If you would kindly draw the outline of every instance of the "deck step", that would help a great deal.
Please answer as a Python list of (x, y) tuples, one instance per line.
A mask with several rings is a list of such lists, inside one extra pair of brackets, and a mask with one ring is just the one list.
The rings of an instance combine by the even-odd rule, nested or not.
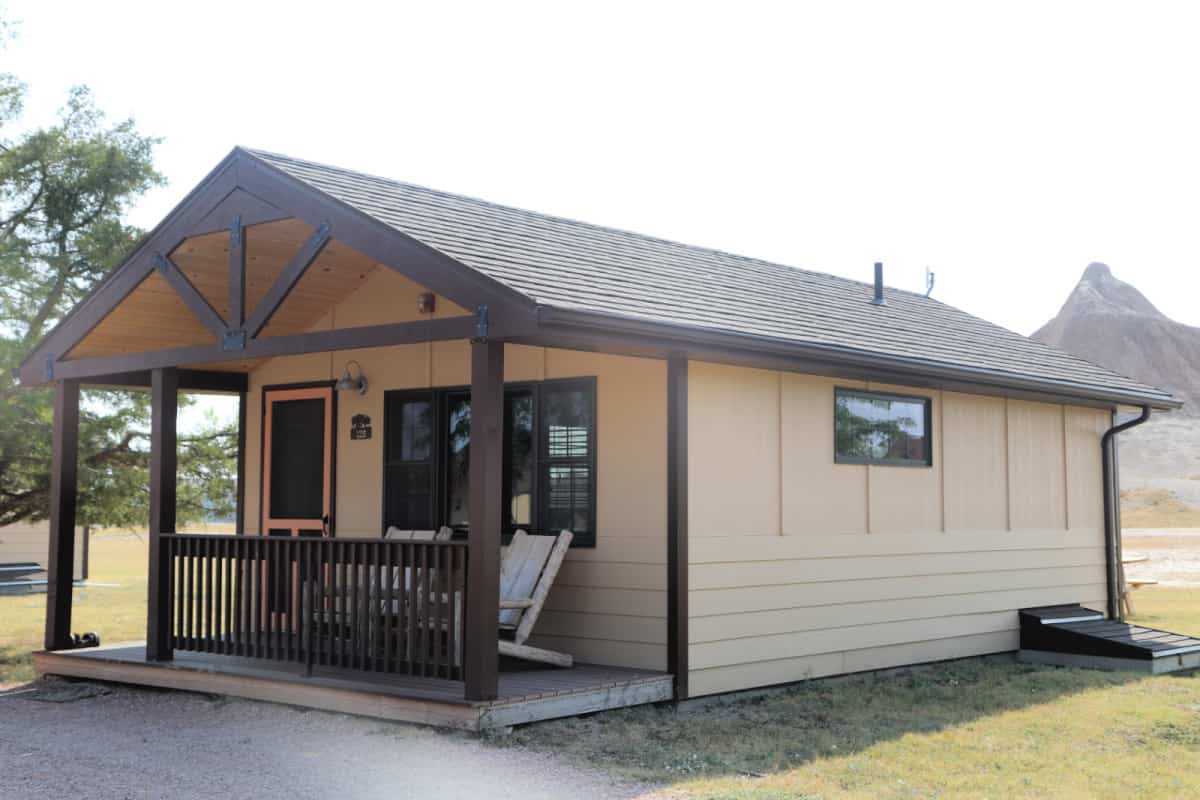
[(1102, 612), (1073, 604), (1020, 610), (1020, 659), (1033, 662), (1112, 669), (1126, 669), (1156, 674), (1200, 667), (1200, 639), (1189, 636), (1107, 619)]

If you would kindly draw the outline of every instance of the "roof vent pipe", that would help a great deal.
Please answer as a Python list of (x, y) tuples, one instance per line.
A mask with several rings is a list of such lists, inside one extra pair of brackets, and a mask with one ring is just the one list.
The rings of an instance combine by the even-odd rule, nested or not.
[(875, 272), (874, 289), (874, 296), (870, 303), (880, 306), (886, 305), (886, 300), (884, 296), (883, 273), (883, 266), (882, 262), (875, 262), (874, 267)]

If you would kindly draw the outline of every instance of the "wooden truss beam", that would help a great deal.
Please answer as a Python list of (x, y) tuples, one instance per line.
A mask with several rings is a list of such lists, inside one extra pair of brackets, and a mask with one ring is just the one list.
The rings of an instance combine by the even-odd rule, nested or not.
[(330, 225), (322, 222), (296, 253), (262, 299), (245, 325), (245, 332), (248, 338), (256, 337), (324, 248), (330, 239)]
[(223, 338), (228, 329), (225, 322), (171, 259), (161, 254), (156, 254), (155, 261), (157, 269), (200, 321), (214, 336), (219, 341)]
[(228, 325), (235, 330), (243, 328), (245, 314), (246, 262), (245, 233), (240, 215), (235, 215), (230, 227), (229, 289), (229, 300)]
[[(254, 339), (247, 342), (244, 350), (232, 355), (219, 344), (201, 345), (122, 355), (60, 362), (55, 368), (57, 377), (77, 379), (101, 378), (108, 375), (166, 367), (225, 362), (233, 358), (248, 360), (320, 352), (472, 338), (477, 330), (476, 316), (460, 316), (437, 319), (350, 328)], [(492, 328), (498, 336), (505, 330), (513, 330), (513, 326), (502, 326), (493, 321)]]

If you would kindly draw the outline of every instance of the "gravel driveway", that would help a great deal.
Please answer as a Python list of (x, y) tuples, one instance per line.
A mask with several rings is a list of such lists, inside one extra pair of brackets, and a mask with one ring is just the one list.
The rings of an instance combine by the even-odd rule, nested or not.
[(34, 701), (31, 693), (0, 695), (0, 799), (57, 797), (88, 798), (240, 798), (301, 800), (310, 798), (379, 799), (430, 798), (632, 798), (645, 796), (646, 787), (615, 783), (601, 773), (580, 770), (544, 755), (490, 745), (471, 737), (405, 725), (239, 700), (110, 686), (111, 694), (62, 703)]

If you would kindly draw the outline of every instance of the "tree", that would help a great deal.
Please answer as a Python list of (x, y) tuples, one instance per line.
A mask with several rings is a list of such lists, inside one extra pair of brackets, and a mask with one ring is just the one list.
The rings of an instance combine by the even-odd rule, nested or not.
[[(47, 512), (52, 414), (50, 390), (20, 388), (12, 377), (14, 369), (47, 331), (131, 251), (143, 232), (123, 221), (132, 202), (165, 179), (153, 166), (153, 152), (160, 139), (140, 134), (131, 118), (110, 125), (86, 87), (72, 88), (57, 125), (26, 132), (13, 141), (0, 137), (0, 524), (44, 518)], [(87, 391), (81, 403), (79, 524), (139, 526), (147, 521), (149, 401), (145, 392)], [(236, 432), (211, 420), (202, 430), (180, 438), (178, 515), (181, 522), (232, 512)], [(0, 73), (0, 134), (19, 117), (26, 88), (14, 75)], [(9, 28), (0, 19), (0, 40)]]

